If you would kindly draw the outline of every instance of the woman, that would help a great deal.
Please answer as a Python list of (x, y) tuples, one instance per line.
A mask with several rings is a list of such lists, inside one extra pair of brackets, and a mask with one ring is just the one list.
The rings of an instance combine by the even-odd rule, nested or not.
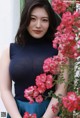
[[(58, 51), (52, 47), (52, 41), (54, 37), (54, 33), (56, 32), (56, 28), (59, 24), (60, 23), (60, 19), (54, 12), (48, 0), (26, 0), (25, 6), (22, 13), (21, 20), (21, 21), (18, 32), (15, 39), (15, 43), (11, 43), (9, 48), (5, 50), (2, 56), (1, 61), (1, 67), (0, 65), (1, 71), (0, 85), (1, 89), (1, 96), (4, 104), (9, 114), (7, 117), (8, 118), (22, 118), (24, 114), (25, 111), (27, 111), (32, 114), (32, 113), (36, 113), (38, 118), (44, 117), (45, 118), (52, 118), (57, 115), (58, 111), (55, 113), (53, 113), (51, 109), (52, 105), (57, 103), (57, 99), (53, 98), (49, 100), (45, 100), (41, 103), (40, 104), (35, 102), (32, 104), (30, 104), (28, 100), (25, 98), (24, 97), (24, 90), (30, 86), (35, 84), (35, 77), (40, 74), (43, 73), (43, 68), (42, 70), (43, 63), (45, 59), (52, 56), (57, 55)], [(55, 93), (56, 95), (60, 94), (64, 95), (66, 91), (64, 88), (64, 84), (61, 84), (56, 88)], [(12, 79), (15, 83), (15, 86), (14, 84), (15, 90), (15, 97), (13, 97), (11, 89), (12, 87)]]

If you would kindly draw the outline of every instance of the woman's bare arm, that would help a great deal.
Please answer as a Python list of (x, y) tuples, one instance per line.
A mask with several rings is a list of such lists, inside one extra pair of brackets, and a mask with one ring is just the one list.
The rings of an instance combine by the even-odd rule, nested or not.
[(12, 82), (10, 78), (9, 71), (10, 55), (9, 57), (10, 53), (9, 55), (9, 49), (6, 49), (3, 53), (0, 59), (0, 87), (1, 97), (6, 109), (10, 115), (11, 117), (12, 118), (22, 118), (19, 112), (14, 98), (12, 94)]

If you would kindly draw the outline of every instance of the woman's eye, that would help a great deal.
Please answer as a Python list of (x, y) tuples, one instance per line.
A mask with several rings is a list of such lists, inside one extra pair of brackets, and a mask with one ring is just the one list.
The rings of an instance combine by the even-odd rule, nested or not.
[(31, 18), (32, 22), (33, 21), (37, 20), (35, 18)]
[(44, 22), (48, 22), (50, 20), (46, 19), (43, 19)]

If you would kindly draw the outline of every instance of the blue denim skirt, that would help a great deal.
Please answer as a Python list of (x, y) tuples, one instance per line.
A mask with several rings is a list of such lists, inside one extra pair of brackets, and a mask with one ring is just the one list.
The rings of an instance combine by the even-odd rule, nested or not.
[[(23, 116), (26, 111), (30, 113), (31, 114), (36, 113), (37, 117), (37, 118), (41, 118), (45, 112), (50, 101), (51, 100), (45, 100), (41, 103), (39, 103), (35, 102), (31, 104), (28, 102), (17, 100), (16, 101), (17, 105), (20, 113), (22, 117), (23, 117)], [(7, 114), (7, 118), (12, 118), (8, 115), (10, 114)], [(14, 112), (14, 111), (13, 110), (13, 112)]]

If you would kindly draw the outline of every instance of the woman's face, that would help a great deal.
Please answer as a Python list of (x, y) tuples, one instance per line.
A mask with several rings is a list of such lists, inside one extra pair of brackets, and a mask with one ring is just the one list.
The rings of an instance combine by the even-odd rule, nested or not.
[(35, 38), (42, 38), (46, 33), (49, 27), (49, 18), (48, 14), (44, 8), (37, 7), (33, 9), (31, 13), (31, 17), (29, 26), (27, 28), (28, 31), (31, 36)]

